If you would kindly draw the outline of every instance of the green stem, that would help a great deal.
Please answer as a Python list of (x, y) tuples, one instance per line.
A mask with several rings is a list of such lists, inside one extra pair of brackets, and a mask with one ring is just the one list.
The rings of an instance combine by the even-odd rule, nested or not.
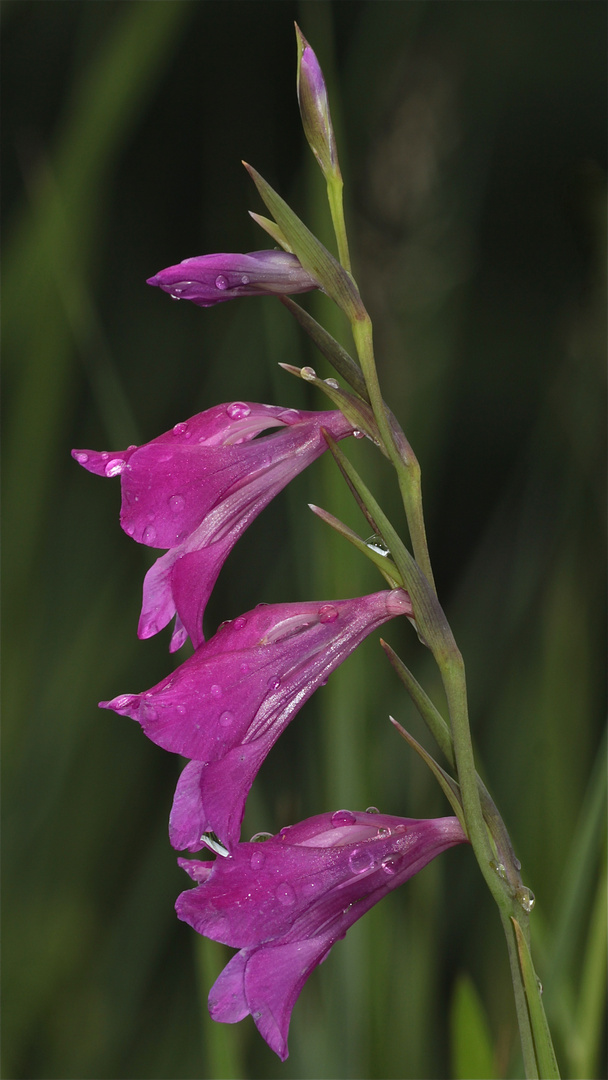
[(343, 206), (343, 183), (341, 175), (339, 172), (327, 176), (327, 191), (330, 210), (338, 249), (339, 261), (346, 271), (351, 275), (351, 265)]
[(390, 422), (381, 393), (374, 356), (371, 320), (367, 314), (364, 318), (353, 323), (352, 330), (376, 423), (388, 454), (396, 470), (408, 524), (415, 560), (435, 592), (435, 587), (428, 549), (422, 507), (420, 466), (407, 440), (395, 423)]

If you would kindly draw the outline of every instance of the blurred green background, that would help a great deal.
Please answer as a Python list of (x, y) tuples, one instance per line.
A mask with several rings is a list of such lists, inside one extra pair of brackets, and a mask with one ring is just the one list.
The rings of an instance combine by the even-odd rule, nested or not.
[[(537, 904), (532, 920), (536, 960), (564, 1077), (601, 1077), (605, 994), (605, 801), (604, 312), (606, 7), (596, 2), (221, 2), (81, 2), (10, 0), (3, 5), (4, 727), (3, 1075), (8, 1078), (483, 1077), (521, 1075), (506, 953), (497, 914), (468, 849), (451, 851), (368, 915), (310, 979), (293, 1014), (289, 1061), (281, 1067), (248, 1020), (235, 1027), (213, 1025), (206, 1014), (206, 995), (230, 950), (202, 941), (173, 915), (174, 898), (187, 885), (165, 833), (179, 761), (148, 742), (132, 721), (96, 709), (97, 700), (151, 686), (171, 669), (167, 637), (139, 643), (136, 636), (142, 577), (152, 557), (118, 528), (119, 485), (89, 476), (69, 458), (70, 447), (118, 449), (153, 437), (198, 410), (236, 398), (323, 409), (315, 391), (280, 372), (277, 362), (307, 363), (330, 375), (277, 301), (263, 298), (202, 311), (146, 287), (145, 277), (189, 255), (268, 246), (246, 211), (263, 209), (239, 161), (250, 160), (330, 244), (322, 184), (301, 133), (296, 103), (294, 17), (318, 53), (329, 84), (340, 145), (355, 271), (374, 320), (383, 389), (421, 459), (430, 544), (441, 596), (467, 661), (473, 726), (483, 772), (504, 814)], [(244, 836), (342, 805), (420, 817), (450, 812), (433, 780), (387, 723), (389, 711), (433, 750), (374, 637), (310, 701), (266, 761), (249, 802)], [(305, 508), (312, 500), (366, 532), (329, 459), (300, 477), (253, 525), (224, 568), (206, 616), (207, 632), (258, 602), (351, 596), (382, 587), (382, 579)], [(399, 528), (404, 525), (390, 471), (367, 441), (348, 450)], [(442, 707), (438, 680), (408, 623), (389, 625), (386, 635)], [(345, 327), (321, 297), (305, 301), (348, 346)]]

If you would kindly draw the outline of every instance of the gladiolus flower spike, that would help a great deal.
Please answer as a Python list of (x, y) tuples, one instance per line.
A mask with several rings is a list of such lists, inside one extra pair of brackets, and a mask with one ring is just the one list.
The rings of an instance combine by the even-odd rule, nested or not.
[[(216, 406), (180, 424), (147, 444), (118, 452), (72, 450), (73, 458), (91, 472), (107, 477), (120, 476), (122, 489), (121, 524), (126, 533), (142, 545), (170, 549), (155, 562), (145, 576), (138, 636), (147, 639), (163, 629), (176, 616), (170, 649), (175, 652), (189, 635), (195, 648), (203, 642), (202, 615), (216, 580), (231, 549), (250, 523), (289, 482), (328, 448), (322, 428), (339, 441), (355, 430), (339, 411), (303, 412), (282, 407), (236, 401)], [(258, 438), (254, 437), (273, 426), (283, 430)]]
[(276, 250), (263, 250), (246, 254), (232, 253), (219, 253), (189, 258), (163, 270), (147, 280), (148, 284), (159, 287), (176, 299), (188, 299), (198, 306), (207, 307), (235, 298), (249, 296), (298, 294), (318, 287), (316, 280), (305, 271), (295, 255)]
[(401, 885), (442, 852), (467, 840), (456, 817), (426, 820), (406, 819), (384, 815), (344, 810), (322, 814), (285, 829), (264, 842), (239, 843), (231, 856), (211, 862), (180, 859), (180, 864), (198, 884), (178, 897), (176, 907), (177, 915), (206, 937), (239, 949), (214, 984), (209, 995), (209, 1010), (213, 1019), (232, 1024), (251, 1014), (261, 1035), (282, 1061), (288, 1057), (287, 1037), (292, 1009), (309, 975), (356, 920), (393, 889)]
[(191, 759), (178, 781), (170, 821), (170, 839), (175, 849), (197, 851), (205, 844), (205, 834), (213, 832), (229, 851), (238, 843), (247, 794), (267, 754), (306, 700), (371, 632), (396, 615), (412, 616), (410, 597), (400, 588), (350, 600), (262, 605), (224, 625), (180, 667), (146, 693), (121, 695), (100, 705), (137, 720), (148, 737), (163, 748)]

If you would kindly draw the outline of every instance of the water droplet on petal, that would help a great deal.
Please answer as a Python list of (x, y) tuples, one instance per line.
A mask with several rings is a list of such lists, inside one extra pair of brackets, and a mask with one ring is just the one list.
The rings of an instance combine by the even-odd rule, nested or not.
[(185, 715), (186, 711), (186, 707), (182, 704), (178, 704), (176, 708), (176, 712), (180, 715)]
[(353, 434), (356, 439), (362, 439), (365, 437), (365, 433), (359, 430), (355, 430), (354, 429)]
[(283, 882), (278, 886), (275, 894), (280, 903), (285, 906), (292, 906), (296, 901), (296, 895), (291, 885), (287, 882)]
[(527, 913), (531, 912), (535, 904), (535, 897), (532, 891), (526, 887), (523, 886), (515, 890), (515, 895), (523, 910)]
[(250, 406), (243, 402), (237, 401), (227, 406), (226, 412), (229, 417), (234, 420), (244, 419), (250, 415), (251, 411)]
[(265, 861), (265, 855), (262, 850), (258, 850), (253, 852), (250, 859), (250, 865), (251, 869), (255, 871), (261, 869)]
[(126, 462), (122, 459), (116, 458), (107, 462), (104, 469), (106, 477), (112, 477), (120, 474), (126, 468)]
[(374, 857), (372, 851), (368, 848), (355, 848), (348, 857), (348, 864), (351, 872), (355, 874), (360, 874), (370, 870), (373, 866), (374, 862)]
[(232, 723), (234, 718), (233, 715), (230, 711), (224, 711), (219, 718), (219, 722), (221, 726), (225, 727), (229, 727)]
[(330, 604), (324, 604), (319, 609), (319, 621), (324, 624), (336, 621), (339, 613), (336, 607)]
[(170, 295), (172, 300), (178, 301), (182, 298), (181, 297), (175, 293), (171, 293)]
[(281, 680), (276, 677), (271, 677), (268, 681), (268, 685), (269, 689), (274, 690), (278, 689), (281, 684)]
[(144, 529), (142, 539), (144, 544), (152, 545), (156, 539), (156, 530), (153, 525), (149, 524)]
[(390, 828), (384, 827), (379, 827), (376, 836), (379, 839), (384, 839), (390, 836), (391, 832)]
[(324, 380), (326, 384), (332, 388), (337, 389), (339, 389), (339, 384), (336, 379), (330, 378), (328, 378)]
[(491, 868), (501, 880), (507, 880), (507, 875), (505, 865), (492, 860), (490, 863)]
[(183, 435), (186, 431), (188, 426), (187, 422), (180, 422), (175, 424), (172, 430), (174, 435), (177, 436)]
[(74, 455), (76, 461), (81, 464), (85, 464), (89, 459), (89, 455), (83, 452), (79, 452)]
[(257, 833), (252, 836), (250, 842), (253, 843), (260, 843), (273, 838), (273, 833), (262, 831)]
[(247, 621), (244, 616), (238, 616), (234, 621), (234, 629), (237, 630), (243, 629), (246, 625)]
[(301, 378), (307, 381), (312, 381), (316, 379), (316, 372), (311, 366), (305, 366), (300, 369), (300, 374)]
[(243, 285), (247, 285), (250, 281), (250, 277), (245, 274), (241, 276), (241, 282)]
[(179, 494), (175, 494), (168, 499), (168, 503), (169, 507), (173, 513), (178, 513), (182, 511), (185, 505), (185, 498)]
[(130, 536), (133, 536), (135, 531), (135, 527), (133, 524), (129, 524), (125, 529), (126, 533)]
[(389, 876), (393, 876), (397, 871), (398, 866), (398, 862), (395, 858), (391, 856), (387, 856), (382, 860), (381, 867), (382, 871)]
[(210, 689), (211, 696), (217, 699), (222, 696), (222, 689), (218, 684), (213, 684)]
[(222, 275), (218, 275), (215, 280), (215, 285), (217, 289), (221, 290), (225, 290), (228, 286), (228, 282), (225, 276)]
[(375, 814), (379, 813), (379, 812), (378, 808), (374, 806), (371, 806), (367, 808), (365, 812), (369, 814)]
[(291, 425), (300, 421), (301, 420), (301, 416), (298, 410), (292, 409), (286, 409), (279, 413), (277, 418), (287, 425)]
[(109, 458), (109, 452), (102, 452), (100, 456), (103, 461), (107, 461)]
[(336, 828), (344, 826), (348, 826), (356, 824), (356, 818), (355, 814), (348, 810), (339, 810), (331, 815), (331, 825)]

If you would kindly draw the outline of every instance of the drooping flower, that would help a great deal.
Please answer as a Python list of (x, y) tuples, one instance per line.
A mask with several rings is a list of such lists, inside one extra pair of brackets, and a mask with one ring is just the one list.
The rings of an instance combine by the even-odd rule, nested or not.
[(283, 1061), (288, 1055), (287, 1038), (292, 1009), (309, 975), (356, 920), (393, 889), (404, 883), (443, 851), (467, 840), (456, 817), (420, 820), (343, 810), (322, 814), (285, 829), (265, 842), (240, 843), (231, 856), (208, 862), (180, 859), (179, 863), (198, 884), (178, 897), (176, 909), (179, 918), (207, 937), (238, 949), (208, 994), (211, 1018), (231, 1024), (251, 1014), (262, 1036)]
[(365, 637), (392, 617), (413, 614), (408, 594), (398, 588), (351, 600), (262, 605), (223, 626), (173, 673), (146, 693), (121, 695), (100, 705), (137, 720), (148, 737), (163, 748), (191, 759), (178, 781), (170, 822), (170, 839), (175, 848), (197, 851), (204, 845), (204, 834), (212, 831), (229, 850), (238, 842), (247, 794), (268, 752), (303, 704)]
[(159, 287), (177, 299), (188, 299), (198, 306), (207, 307), (235, 298), (247, 296), (298, 294), (318, 287), (316, 280), (304, 270), (296, 256), (280, 250), (264, 250), (245, 254), (237, 253), (219, 253), (189, 258), (163, 270), (147, 280), (148, 284)]
[[(202, 621), (204, 609), (225, 559), (242, 533), (282, 488), (327, 449), (323, 428), (337, 440), (353, 433), (353, 427), (339, 411), (305, 412), (274, 406), (236, 401), (208, 409), (144, 445), (117, 452), (72, 450), (73, 457), (88, 470), (102, 476), (120, 476), (122, 492), (121, 526), (135, 541), (149, 546), (169, 549), (146, 573), (138, 635), (145, 639), (159, 632), (177, 615), (170, 648), (175, 652), (189, 635), (195, 648), (203, 642)], [(274, 426), (283, 430), (258, 438), (254, 436)]]

